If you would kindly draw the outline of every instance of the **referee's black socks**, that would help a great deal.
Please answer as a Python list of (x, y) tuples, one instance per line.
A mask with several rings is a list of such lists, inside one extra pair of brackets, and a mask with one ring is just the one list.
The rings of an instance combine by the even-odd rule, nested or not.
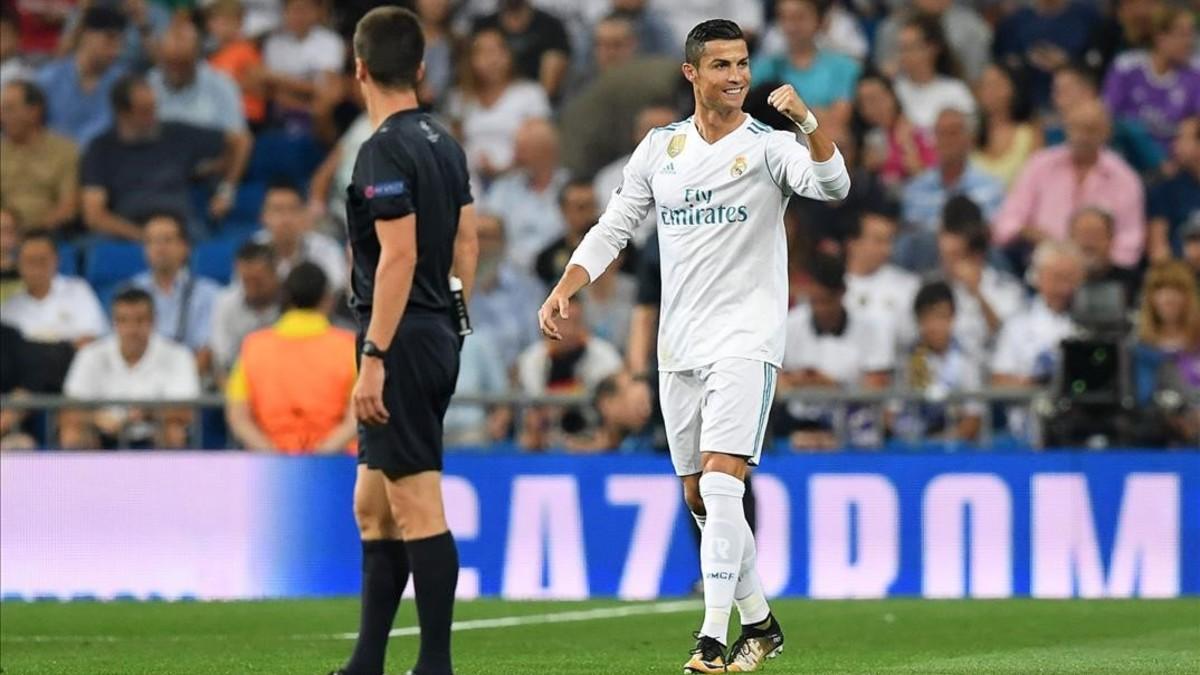
[(409, 559), (404, 541), (395, 540), (371, 540), (362, 542), (362, 595), (359, 633), (353, 653), (343, 671), (347, 675), (383, 675), (388, 637), (409, 576)]
[(448, 531), (439, 535), (405, 542), (413, 577), (420, 630), (420, 650), (417, 664), (413, 670), (414, 675), (443, 675), (451, 672), (450, 637), (454, 600), (459, 570), (459, 561), (455, 542), (452, 533)]

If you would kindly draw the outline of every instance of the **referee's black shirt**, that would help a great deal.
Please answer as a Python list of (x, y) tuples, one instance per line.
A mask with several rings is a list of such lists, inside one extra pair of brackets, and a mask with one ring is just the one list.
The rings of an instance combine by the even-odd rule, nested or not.
[(417, 262), (413, 282), (405, 313), (450, 313), (451, 299), (448, 283), (461, 208), (472, 202), (465, 154), (449, 132), (426, 113), (415, 108), (392, 114), (360, 148), (348, 191), (347, 210), (347, 230), (352, 252), (351, 304), (360, 318), (370, 316), (376, 271), (382, 251), (375, 227), (376, 220), (392, 220), (416, 213)]

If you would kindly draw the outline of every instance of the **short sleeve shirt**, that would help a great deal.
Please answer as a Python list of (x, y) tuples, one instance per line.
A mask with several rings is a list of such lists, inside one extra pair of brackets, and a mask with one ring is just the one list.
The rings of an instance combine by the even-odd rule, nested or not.
[(449, 133), (428, 114), (416, 109), (396, 112), (381, 124), (379, 128), (360, 148), (347, 200), (347, 225), (353, 260), (351, 280), (351, 303), (361, 313), (369, 313), (374, 291), (374, 279), (381, 251), (376, 229), (378, 223), (416, 215), (417, 264), (406, 312), (448, 312), (451, 303), (448, 282), (461, 208), (472, 202), (466, 159), (462, 149)]
[(191, 217), (191, 201), (190, 186), (197, 167), (202, 161), (219, 156), (224, 150), (224, 132), (179, 123), (165, 122), (160, 125), (158, 136), (152, 140), (131, 143), (120, 139), (115, 130), (111, 130), (92, 141), (82, 158), (82, 186), (103, 188), (107, 193), (109, 208), (118, 215), (137, 222), (157, 211), (178, 211), (184, 208)]

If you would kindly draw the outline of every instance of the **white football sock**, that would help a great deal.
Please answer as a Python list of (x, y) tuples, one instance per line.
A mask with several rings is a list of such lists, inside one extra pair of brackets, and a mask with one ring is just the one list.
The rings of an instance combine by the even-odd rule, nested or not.
[(749, 530), (742, 505), (745, 487), (744, 482), (728, 474), (713, 472), (704, 474), (699, 481), (700, 493), (705, 505), (706, 515), (702, 533), (700, 557), (706, 609), (700, 634), (714, 638), (727, 645), (728, 624), (733, 604), (746, 536)]
[(743, 518), (745, 534), (739, 577), (735, 590), (734, 602), (739, 612), (739, 620), (742, 625), (753, 625), (763, 622), (771, 613), (756, 566), (757, 560), (757, 550), (753, 532)]
[[(735, 587), (734, 604), (738, 610), (740, 624), (745, 625), (752, 625), (764, 622), (771, 612), (756, 568), (757, 557), (756, 544), (752, 530), (747, 522), (738, 582)], [(703, 532), (707, 516), (691, 513), (699, 528)]]

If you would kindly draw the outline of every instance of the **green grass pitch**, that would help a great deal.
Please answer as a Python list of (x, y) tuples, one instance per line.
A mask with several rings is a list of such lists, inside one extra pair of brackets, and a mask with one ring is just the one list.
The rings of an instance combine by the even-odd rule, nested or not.
[[(762, 670), (766, 673), (986, 673), (1200, 673), (1200, 599), (1110, 601), (936, 601), (924, 600), (832, 601), (779, 600), (772, 605), (788, 636), (784, 654)], [(323, 675), (340, 664), (353, 643), (339, 635), (355, 629), (358, 603), (353, 599), (219, 603), (6, 603), (0, 606), (0, 671), (7, 675), (257, 674)], [(459, 603), (455, 620), (468, 624), (454, 638), (457, 671), (460, 675), (679, 673), (700, 617), (699, 603), (517, 602), (488, 600)], [(392, 638), (387, 673), (404, 673), (415, 658), (417, 639), (407, 634)], [(402, 630), (416, 624), (413, 602), (405, 600), (395, 626)]]

